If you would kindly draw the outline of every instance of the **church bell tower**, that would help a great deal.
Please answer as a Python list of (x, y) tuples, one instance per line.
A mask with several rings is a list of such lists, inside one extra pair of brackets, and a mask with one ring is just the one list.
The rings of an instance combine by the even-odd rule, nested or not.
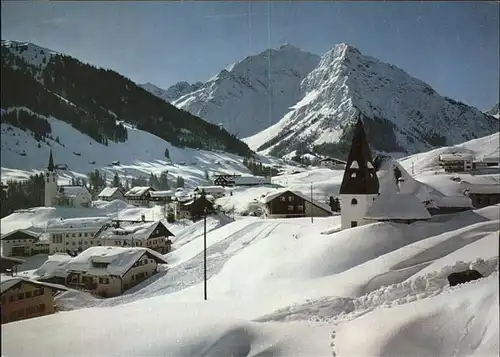
[(373, 163), (372, 158), (365, 131), (362, 121), (359, 118), (354, 127), (354, 133), (339, 193), (341, 202), (341, 224), (343, 229), (359, 226), (370, 223), (363, 218), (367, 211), (379, 193), (379, 183)]
[(57, 171), (56, 173), (53, 157), (52, 150), (50, 150), (49, 162), (44, 174), (44, 183), (45, 181), (44, 190), (44, 203), (45, 207), (54, 207), (56, 203), (56, 196), (58, 191), (57, 178)]

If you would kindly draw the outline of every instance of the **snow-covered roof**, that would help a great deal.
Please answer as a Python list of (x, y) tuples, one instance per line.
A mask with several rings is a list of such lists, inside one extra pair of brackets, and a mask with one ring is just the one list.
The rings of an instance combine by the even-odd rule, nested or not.
[(89, 197), (91, 196), (89, 191), (88, 190), (85, 186), (60, 186), (58, 194), (61, 196), (66, 197), (72, 197), (85, 196)]
[(471, 198), (469, 197), (464, 195), (458, 196), (438, 196), (434, 195), (433, 197), (432, 195), (432, 200), (435, 204), (435, 206), (440, 207), (473, 207)]
[(174, 191), (170, 190), (167, 190), (163, 191), (150, 191), (149, 193), (150, 197), (171, 197), (175, 195)]
[(41, 233), (35, 232), (28, 229), (19, 229), (12, 231), (5, 234), (1, 235), (0, 240), (3, 240), (17, 232), (22, 232), (36, 239), (37, 238), (41, 235)]
[(81, 217), (83, 218), (55, 219), (49, 220), (47, 223), (47, 231), (49, 232), (65, 230), (73, 230), (77, 231), (78, 230), (97, 229), (101, 228), (105, 224), (111, 222), (111, 218), (107, 217)]
[(54, 276), (61, 277), (67, 277), (66, 267), (66, 263), (70, 261), (73, 258), (67, 254), (63, 253), (56, 253), (56, 254), (49, 256), (47, 260), (37, 269), (33, 273), (34, 276), (40, 278), (49, 278)]
[[(87, 274), (100, 276), (109, 275), (121, 276), (127, 272), (144, 254), (147, 254), (161, 264), (167, 264), (165, 258), (160, 254), (148, 248), (134, 247), (129, 248), (104, 246), (102, 247), (93, 247), (89, 248), (67, 262), (66, 267), (67, 271), (75, 271), (86, 272)], [(103, 268), (92, 267), (92, 263), (108, 263), (107, 267)]]
[(465, 191), (466, 189), (469, 193), (486, 194), (500, 194), (500, 184), (491, 183), (489, 184), (473, 184), (466, 181), (462, 181), (460, 184), (461, 188)]
[(125, 196), (128, 197), (137, 197), (141, 196), (149, 190), (154, 190), (154, 189), (148, 186), (136, 186), (138, 187), (134, 187), (125, 193)]
[(487, 155), (484, 155), (481, 159), (481, 161), (491, 163), (500, 163), (500, 154), (498, 151)]
[(138, 240), (146, 240), (153, 232), (157, 228), (161, 221), (149, 222), (134, 222), (120, 221), (116, 227), (116, 223), (110, 223), (108, 228), (102, 230), (95, 238), (110, 239), (123, 239), (126, 237), (130, 236)]
[(299, 191), (294, 191), (287, 189), (280, 189), (264, 197), (263, 201), (264, 203), (268, 203), (277, 197), (278, 197), (287, 192), (290, 192), (300, 197), (306, 201), (328, 212), (332, 213), (331, 208), (326, 204), (313, 199)]
[(463, 153), (456, 152), (458, 153), (448, 153), (442, 154), (439, 156), (439, 160), (442, 161), (460, 161), (464, 160), (471, 161), (473, 160), (473, 155), (468, 153)]
[(271, 179), (269, 177), (249, 176), (239, 176), (241, 177), (235, 177), (233, 182), (237, 185), (254, 184), (264, 184), (271, 183)]
[(394, 194), (383, 194), (377, 197), (370, 207), (365, 215), (365, 219), (375, 220), (398, 219), (428, 219), (432, 217), (426, 208), (414, 194), (408, 194), (396, 193)]
[(1, 284), (0, 285), (0, 289), (2, 294), (19, 283), (22, 282), (30, 283), (36, 285), (43, 287), (46, 287), (57, 290), (65, 290), (63, 291), (71, 290), (66, 287), (61, 285), (49, 283), (42, 282), (34, 280), (32, 280), (22, 277), (16, 277), (6, 280), (2, 280)]
[(106, 187), (99, 193), (98, 197), (101, 198), (105, 197), (108, 198), (113, 196), (118, 190), (119, 193), (120, 189), (119, 187)]
[(225, 188), (224, 188), (220, 186), (199, 186), (195, 188), (194, 191), (205, 191), (205, 193), (224, 193), (226, 192)]

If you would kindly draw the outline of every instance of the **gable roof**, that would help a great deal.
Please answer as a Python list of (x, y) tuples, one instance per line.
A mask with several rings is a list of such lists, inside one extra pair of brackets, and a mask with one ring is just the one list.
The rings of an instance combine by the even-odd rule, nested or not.
[(99, 193), (98, 197), (112, 197), (117, 191), (121, 193), (123, 196), (123, 190), (119, 187), (106, 187)]
[(301, 198), (315, 206), (326, 211), (330, 213), (333, 213), (330, 207), (326, 204), (313, 199), (299, 191), (294, 191), (286, 189), (287, 190), (278, 190), (278, 191), (271, 194), (268, 194), (263, 200), (266, 204), (285, 193), (289, 192)]
[(0, 240), (3, 240), (14, 234), (18, 232), (21, 232), (35, 239), (39, 238), (39, 237), (41, 234), (41, 232), (39, 233), (32, 231), (28, 229), (16, 229), (16, 230), (9, 232), (0, 236)]
[(31, 284), (43, 287), (47, 287), (53, 290), (57, 290), (66, 291), (71, 290), (66, 287), (58, 284), (47, 283), (34, 280), (31, 280), (27, 278), (21, 277), (15, 277), (10, 279), (2, 281), (0, 285), (1, 294), (2, 294), (19, 284), (24, 282), (25, 283)]
[(363, 195), (370, 194), (379, 194), (379, 182), (373, 165), (371, 152), (368, 144), (365, 130), (361, 119), (358, 120), (354, 128), (354, 132), (343, 178), (339, 192), (339, 194), (359, 194)]
[(171, 197), (175, 195), (175, 192), (172, 190), (165, 190), (161, 191), (149, 191), (150, 198), (151, 197)]
[(431, 215), (416, 195), (412, 194), (394, 193), (396, 194), (383, 194), (377, 197), (370, 207), (365, 215), (365, 219), (375, 220), (398, 219), (430, 219)]
[(109, 239), (122, 239), (127, 238), (131, 236), (135, 239), (140, 240), (146, 240), (155, 230), (161, 224), (168, 232), (167, 236), (175, 236), (161, 221), (151, 222), (147, 222), (121, 221), (107, 224), (107, 227), (100, 231), (94, 238)]
[(132, 188), (128, 191), (125, 194), (126, 197), (139, 197), (145, 194), (146, 192), (151, 191), (155, 191), (152, 187), (148, 186), (138, 186)]
[[(160, 264), (168, 264), (162, 255), (148, 248), (136, 247), (127, 248), (104, 246), (102, 247), (91, 247), (81, 253), (66, 263), (66, 269), (69, 271), (79, 271), (98, 276), (108, 275), (123, 276), (145, 253)], [(107, 268), (96, 268), (92, 266), (92, 262), (101, 263), (108, 263)]]
[(73, 229), (73, 230), (84, 229), (99, 229), (105, 224), (111, 221), (111, 218), (107, 217), (83, 217), (79, 218), (57, 219), (48, 220), (46, 230), (48, 232), (55, 231)]
[(67, 185), (69, 186), (60, 186), (58, 193), (61, 196), (66, 197), (70, 197), (85, 196), (89, 197), (91, 196), (89, 191), (88, 190), (85, 186), (73, 186)]

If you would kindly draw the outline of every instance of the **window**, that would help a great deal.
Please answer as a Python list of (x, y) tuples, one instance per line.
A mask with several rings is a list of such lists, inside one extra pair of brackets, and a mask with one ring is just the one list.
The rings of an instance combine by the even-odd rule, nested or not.
[(90, 245), (93, 245), (93, 241), (90, 241)]
[(293, 196), (288, 196), (288, 201), (291, 202), (295, 199), (294, 198)]
[(352, 172), (351, 174), (351, 178), (356, 178), (356, 172)]
[(32, 293), (33, 292), (29, 291), (25, 293), (26, 299), (28, 299), (32, 297)]
[(24, 293), (20, 293), (18, 296), (19, 301), (20, 300), (23, 300), (24, 298)]
[(351, 221), (351, 227), (357, 227), (358, 225), (357, 221)]
[(293, 211), (293, 207), (295, 206), (291, 205), (288, 205), (288, 211)]
[(356, 205), (358, 202), (356, 198), (353, 198), (351, 201), (351, 205)]
[(84, 237), (87, 237), (88, 235), (88, 233), (84, 233)]
[(285, 202), (286, 201), (286, 197), (282, 196), (281, 198), (280, 196), (280, 201)]
[(109, 278), (99, 278), (99, 284), (109, 284)]
[(76, 234), (74, 233), (73, 232), (71, 236), (73, 237), (76, 237)]
[(300, 211), (304, 211), (304, 206), (303, 205), (299, 205), (298, 207), (297, 205), (297, 209)]
[(78, 233), (78, 237), (82, 237), (82, 233)]

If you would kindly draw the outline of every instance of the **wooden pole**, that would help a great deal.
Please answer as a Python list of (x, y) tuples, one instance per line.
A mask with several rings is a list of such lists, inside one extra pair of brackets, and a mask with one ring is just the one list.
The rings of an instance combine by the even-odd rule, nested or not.
[(206, 224), (207, 210), (205, 207), (204, 214), (204, 300), (207, 300), (207, 256), (206, 252), (207, 248), (206, 235)]
[(310, 211), (311, 219), (311, 223), (313, 223), (313, 185), (311, 181), (311, 187), (310, 185), (311, 190), (311, 194)]

